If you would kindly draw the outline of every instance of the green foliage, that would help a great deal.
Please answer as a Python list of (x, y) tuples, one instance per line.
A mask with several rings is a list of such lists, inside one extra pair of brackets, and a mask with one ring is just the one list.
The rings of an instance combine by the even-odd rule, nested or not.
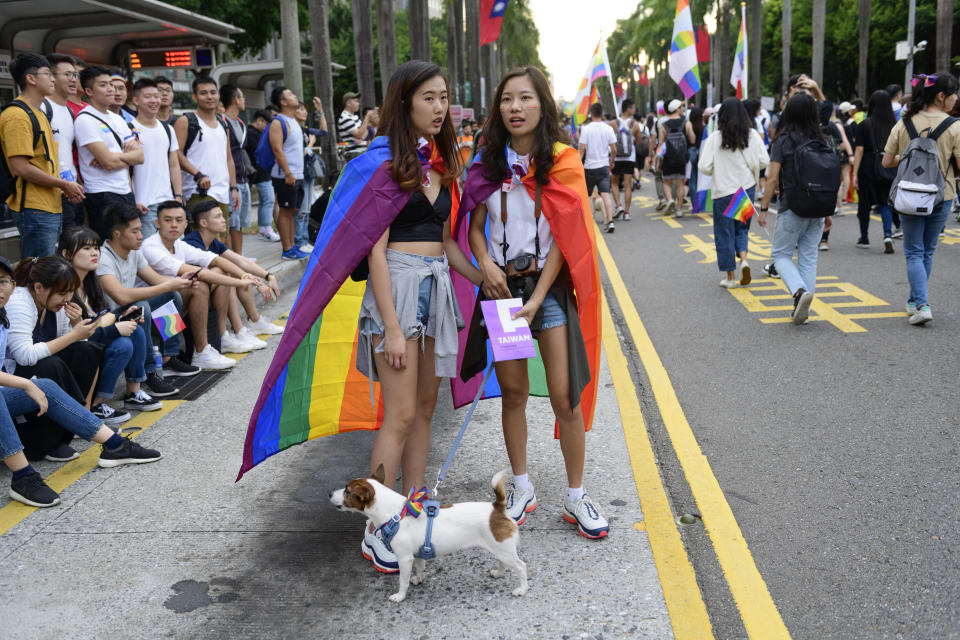
[(546, 71), (546, 67), (539, 56), (539, 32), (533, 19), (527, 0), (513, 0), (508, 5), (502, 24), (497, 47), (504, 47), (508, 61), (513, 66), (535, 66)]

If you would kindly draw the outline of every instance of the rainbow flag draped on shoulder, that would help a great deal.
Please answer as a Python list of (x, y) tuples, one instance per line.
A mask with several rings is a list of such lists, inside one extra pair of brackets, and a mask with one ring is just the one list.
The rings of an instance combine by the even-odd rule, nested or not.
[[(286, 448), (319, 437), (355, 430), (376, 430), (382, 422), (383, 412), (379, 384), (374, 384), (372, 399), (369, 380), (356, 370), (358, 318), (366, 283), (349, 280), (350, 273), (361, 262), (412, 195), (394, 182), (390, 166), (391, 154), (387, 138), (380, 136), (371, 143), (367, 152), (348, 163), (336, 184), (284, 332), (264, 380), (248, 426), (238, 480), (256, 464)], [(458, 209), (459, 195), (455, 180), (450, 187), (453, 214)]]
[[(554, 240), (564, 257), (572, 277), (579, 317), (590, 369), (590, 381), (581, 393), (580, 404), (586, 429), (591, 429), (597, 393), (601, 340), (600, 315), (600, 276), (594, 224), (586, 189), (583, 166), (577, 151), (568, 145), (554, 143), (554, 163), (549, 175), (550, 181), (541, 187), (542, 213), (550, 225)], [(459, 209), (455, 217), (451, 219), (451, 230), (458, 243), (468, 256), (472, 256), (467, 238), (469, 229), (468, 216), (472, 210), (500, 188), (502, 183), (490, 180), (483, 171), (479, 153), (468, 175)], [(458, 370), (461, 364), (470, 327), (470, 312), (473, 308), (477, 290), (470, 282), (455, 272), (451, 272), (458, 301), (468, 325), (459, 335)], [(471, 402), (483, 379), (479, 373), (465, 383), (456, 377), (452, 384), (454, 405), (458, 407)], [(543, 364), (538, 352), (537, 361), (528, 361), (531, 394), (547, 396)], [(521, 182), (533, 199), (535, 192), (535, 165), (532, 160), (529, 169)], [(483, 394), (484, 399), (501, 396), (499, 384), (494, 373), (490, 378)], [(492, 362), (489, 343), (487, 361)]]

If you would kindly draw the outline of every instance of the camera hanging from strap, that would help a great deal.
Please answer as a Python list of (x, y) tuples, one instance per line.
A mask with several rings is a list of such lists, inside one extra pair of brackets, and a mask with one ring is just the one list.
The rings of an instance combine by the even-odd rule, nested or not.
[[(509, 246), (507, 240), (506, 225), (508, 216), (507, 209), (507, 192), (502, 189), (500, 191), (500, 216), (503, 227), (503, 238), (501, 245), (504, 263), (504, 268), (508, 264), (507, 253)], [(539, 221), (541, 214), (541, 185), (537, 183), (535, 189), (534, 207), (535, 225), (535, 232), (534, 236), (537, 266), (539, 267), (540, 255), (539, 230)]]

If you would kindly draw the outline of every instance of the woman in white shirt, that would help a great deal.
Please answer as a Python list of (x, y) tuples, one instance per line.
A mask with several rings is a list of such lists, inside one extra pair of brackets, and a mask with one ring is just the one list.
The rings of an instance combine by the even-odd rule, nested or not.
[(708, 137), (701, 152), (698, 167), (701, 173), (712, 176), (711, 187), (712, 192), (714, 232), (718, 267), (726, 275), (720, 282), (720, 287), (733, 288), (739, 286), (736, 278), (736, 257), (740, 258), (740, 274), (739, 285), (748, 285), (751, 281), (751, 272), (747, 261), (750, 218), (743, 222), (724, 215), (735, 194), (742, 188), (752, 203), (760, 171), (769, 165), (769, 156), (762, 139), (753, 126), (741, 101), (731, 96), (722, 103), (718, 117), (717, 130)]

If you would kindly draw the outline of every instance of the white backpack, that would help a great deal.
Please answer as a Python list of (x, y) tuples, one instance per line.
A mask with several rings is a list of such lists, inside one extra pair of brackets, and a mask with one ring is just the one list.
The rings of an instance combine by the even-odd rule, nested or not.
[(911, 140), (902, 155), (898, 165), (897, 173), (890, 190), (890, 200), (894, 210), (900, 214), (920, 216), (930, 216), (943, 201), (945, 178), (940, 163), (936, 139), (959, 119), (948, 117), (924, 138), (920, 136), (911, 119), (904, 119), (904, 125)]

